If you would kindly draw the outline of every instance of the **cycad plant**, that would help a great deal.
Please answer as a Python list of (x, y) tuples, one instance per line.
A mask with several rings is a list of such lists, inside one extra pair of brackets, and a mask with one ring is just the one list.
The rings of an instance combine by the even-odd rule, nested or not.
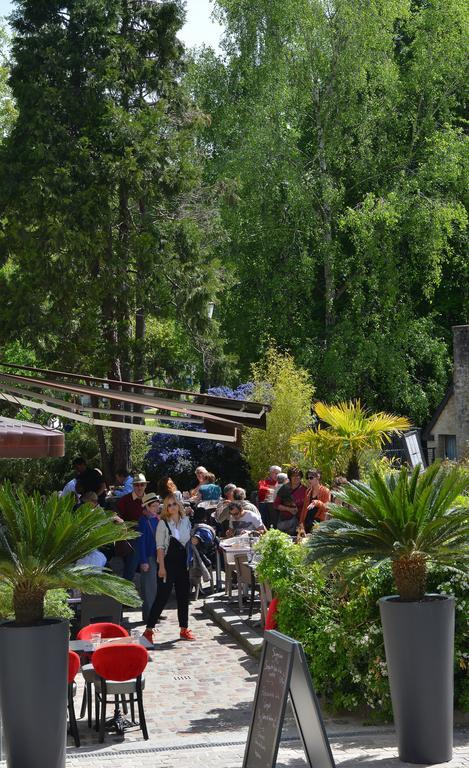
[(70, 494), (60, 498), (56, 492), (44, 501), (38, 492), (30, 495), (21, 490), (15, 491), (10, 483), (5, 483), (0, 489), (0, 580), (10, 585), (13, 590), (13, 605), (16, 623), (20, 625), (30, 625), (41, 621), (44, 616), (44, 600), (47, 590), (58, 588), (76, 588), (86, 593), (108, 595), (128, 605), (138, 606), (141, 602), (133, 584), (107, 571), (101, 571), (91, 566), (77, 566), (76, 561), (98, 548), (116, 541), (135, 538), (139, 535), (125, 524), (116, 524), (111, 513), (85, 504), (74, 510), (74, 497)]
[(331, 405), (321, 402), (315, 404), (314, 409), (319, 419), (328, 426), (315, 430), (309, 429), (297, 435), (291, 440), (292, 444), (300, 447), (312, 464), (316, 463), (316, 454), (330, 455), (335, 464), (341, 459), (347, 467), (346, 473), (349, 480), (359, 479), (359, 461), (364, 452), (371, 449), (381, 449), (385, 442), (390, 442), (390, 434), (399, 434), (410, 428), (411, 424), (407, 418), (383, 412), (373, 413), (362, 406), (361, 402), (358, 400)]
[(421, 474), (419, 466), (410, 475), (406, 469), (384, 475), (378, 470), (373, 472), (368, 483), (353, 481), (336, 494), (344, 504), (329, 504), (332, 518), (322, 523), (314, 530), (309, 542), (309, 561), (324, 561), (330, 568), (341, 562), (362, 560), (361, 568), (391, 562), (393, 575), (398, 594), (403, 601), (416, 601), (424, 599), (427, 577), (427, 562), (433, 561), (464, 570), (468, 566), (469, 550), (469, 508), (456, 498), (469, 486), (468, 473), (456, 467), (449, 470), (436, 462)]

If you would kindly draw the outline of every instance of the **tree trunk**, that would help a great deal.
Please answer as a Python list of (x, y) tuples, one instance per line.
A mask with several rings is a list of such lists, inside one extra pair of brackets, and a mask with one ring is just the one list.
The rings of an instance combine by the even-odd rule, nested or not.
[(16, 623), (24, 625), (30, 625), (42, 620), (44, 617), (44, 603), (45, 591), (36, 587), (32, 587), (29, 583), (20, 583), (15, 588), (13, 594), (13, 607)]
[[(145, 376), (145, 352), (144, 348), (146, 329), (146, 319), (144, 309), (142, 308), (136, 310), (135, 321), (135, 343), (134, 366), (134, 381), (143, 383)], [(134, 405), (134, 412), (139, 413), (143, 413), (144, 407), (139, 405)], [(133, 420), (137, 423), (144, 423), (144, 419), (138, 417)]]
[(358, 457), (354, 453), (349, 461), (347, 469), (347, 480), (351, 481), (360, 479), (360, 470)]
[(107, 486), (113, 483), (114, 477), (112, 472), (111, 461), (105, 440), (104, 427), (96, 425), (95, 428), (100, 452), (102, 472)]
[(322, 220), (324, 245), (323, 250), (323, 262), (325, 313), (324, 318), (326, 331), (335, 324), (334, 305), (335, 291), (334, 260), (332, 247), (332, 215), (330, 206), (327, 200), (327, 193), (329, 185), (329, 178), (326, 151), (326, 143), (325, 130), (322, 119), (321, 112), (320, 85), (313, 87), (313, 100), (315, 107), (317, 122), (318, 146), (318, 161), (322, 202), (320, 206), (320, 215)]
[[(130, 430), (123, 428), (113, 428), (111, 437), (112, 441), (112, 462), (114, 474), (117, 469), (124, 469), (129, 470), (131, 461), (130, 462), (131, 445)], [(121, 366), (119, 358), (114, 361), (112, 368), (112, 374), (109, 376), (117, 381), (122, 381)], [(114, 416), (113, 420), (124, 422), (125, 417)], [(116, 401), (117, 407), (122, 407), (123, 403)], [(122, 392), (122, 386), (115, 385), (115, 389), (120, 389)]]
[(415, 553), (410, 555), (402, 557), (392, 562), (392, 569), (394, 581), (399, 595), (402, 601), (410, 602), (422, 600), (425, 595), (427, 576), (426, 556)]

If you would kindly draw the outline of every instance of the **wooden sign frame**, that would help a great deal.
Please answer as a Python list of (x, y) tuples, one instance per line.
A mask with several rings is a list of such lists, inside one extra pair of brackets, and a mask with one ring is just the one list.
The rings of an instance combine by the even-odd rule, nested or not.
[[(319, 705), (312, 683), (303, 648), (300, 643), (276, 631), (265, 631), (264, 641), (250, 727), (243, 762), (243, 768), (275, 768), (284, 720), (287, 701), (289, 696), (307, 761), (308, 768), (335, 768), (334, 760), (324, 725)], [(273, 733), (272, 743), (264, 746), (259, 735), (262, 730), (258, 723), (263, 721), (258, 707), (267, 705), (263, 700), (266, 685), (265, 678), (266, 660), (270, 658), (274, 648), (284, 660), (283, 676), (281, 683), (281, 698)]]

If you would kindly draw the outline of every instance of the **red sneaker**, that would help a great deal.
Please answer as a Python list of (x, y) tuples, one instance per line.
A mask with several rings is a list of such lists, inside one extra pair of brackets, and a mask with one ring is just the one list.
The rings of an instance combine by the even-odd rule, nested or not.
[(154, 630), (150, 628), (146, 628), (143, 633), (143, 637), (149, 642), (153, 644), (153, 638)]
[(187, 628), (184, 628), (180, 630), (180, 639), (191, 641), (195, 641), (197, 639), (191, 630)]

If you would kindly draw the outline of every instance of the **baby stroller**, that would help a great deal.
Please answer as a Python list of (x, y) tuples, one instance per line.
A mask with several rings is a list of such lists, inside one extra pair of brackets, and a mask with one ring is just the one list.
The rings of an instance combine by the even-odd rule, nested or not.
[(210, 586), (213, 591), (213, 571), (215, 568), (217, 575), (217, 586), (219, 581), (219, 563), (218, 548), (219, 542), (214, 529), (210, 525), (203, 523), (198, 523), (192, 527), (191, 536), (191, 540), (192, 558), (189, 570), (189, 574), (191, 587), (195, 587), (196, 592), (195, 599), (197, 599), (200, 592), (203, 596), (205, 592), (202, 587), (202, 582), (206, 581), (210, 581)]

